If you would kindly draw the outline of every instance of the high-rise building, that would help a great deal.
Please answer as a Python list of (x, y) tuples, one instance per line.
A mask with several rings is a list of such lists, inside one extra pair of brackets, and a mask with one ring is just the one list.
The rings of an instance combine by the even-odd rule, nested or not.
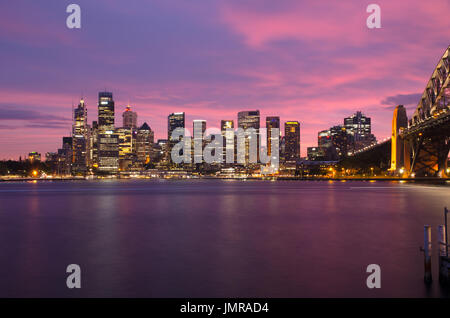
[[(224, 164), (228, 162), (229, 163), (234, 163), (235, 161), (235, 142), (234, 121), (232, 120), (221, 120), (221, 133), (223, 137), (223, 159), (222, 161)], [(228, 161), (227, 159), (227, 152), (228, 153)]]
[(172, 138), (172, 133), (178, 128), (185, 128), (185, 113), (183, 112), (176, 112), (178, 113), (173, 113), (168, 116), (168, 145), (167, 149), (168, 153), (167, 157), (170, 163), (171, 161), (172, 163), (171, 156), (171, 151), (174, 145), (180, 141)]
[(272, 142), (278, 142), (278, 144), (280, 139), (279, 137), (281, 136), (272, 136), (272, 129), (280, 129), (280, 118), (278, 117), (266, 117), (267, 140), (267, 153), (269, 157), (271, 154)]
[(331, 140), (333, 146), (336, 152), (337, 158), (334, 160), (336, 160), (345, 156), (347, 156), (348, 150), (348, 135), (345, 127), (341, 126), (342, 125), (338, 125), (330, 128), (330, 132)]
[(123, 120), (123, 127), (126, 128), (137, 128), (137, 113), (133, 111), (132, 112), (130, 105), (128, 105), (125, 110), (122, 114)]
[[(251, 164), (250, 151), (256, 151), (256, 161), (259, 161), (259, 140), (260, 118), (260, 113), (258, 109), (253, 111), (242, 111), (238, 113), (238, 128), (242, 128), (246, 131), (244, 139), (245, 143), (244, 150), (245, 148), (245, 153), (240, 153), (241, 158), (238, 158), (238, 162), (242, 162), (246, 165)], [(256, 144), (256, 149), (250, 149), (250, 142), (251, 134), (248, 132), (253, 128), (255, 132)]]
[(119, 168), (119, 135), (115, 133), (114, 119), (115, 119), (113, 94), (109, 92), (99, 92), (98, 111), (98, 169), (101, 173), (110, 174), (114, 174), (118, 172)]
[(101, 173), (110, 174), (116, 174), (119, 169), (119, 135), (113, 131), (107, 131), (99, 133), (98, 138), (98, 169)]
[(398, 105), (394, 111), (392, 123), (391, 154), (391, 166), (390, 170), (395, 172), (400, 169), (405, 167), (404, 144), (402, 139), (399, 134), (402, 128), (406, 128), (408, 125), (408, 120), (406, 110), (403, 105)]
[(99, 92), (98, 109), (98, 124), (100, 132), (113, 131), (115, 127), (114, 124), (115, 118), (114, 103), (113, 96), (111, 92)]
[(154, 133), (146, 122), (137, 130), (136, 145), (137, 158), (140, 164), (148, 164), (150, 161), (153, 143), (154, 143)]
[(285, 153), (284, 157), (286, 162), (291, 161), (297, 161), (300, 157), (300, 123), (297, 121), (286, 121), (285, 124)]
[(206, 120), (202, 120), (196, 119), (198, 120), (193, 120), (193, 143), (194, 149), (193, 154), (194, 162), (195, 164), (199, 164), (203, 162), (203, 151), (205, 144), (204, 137), (206, 130)]
[(84, 99), (81, 99), (78, 107), (74, 109), (73, 117), (72, 140), (73, 153), (72, 160), (72, 174), (83, 174), (87, 172), (88, 157), (89, 145), (89, 129), (87, 123), (87, 108), (85, 104)]
[(376, 138), (371, 132), (371, 118), (363, 115), (361, 111), (357, 111), (356, 113), (351, 116), (344, 119), (344, 126), (348, 135), (349, 143), (349, 150), (355, 151), (359, 150), (376, 142)]

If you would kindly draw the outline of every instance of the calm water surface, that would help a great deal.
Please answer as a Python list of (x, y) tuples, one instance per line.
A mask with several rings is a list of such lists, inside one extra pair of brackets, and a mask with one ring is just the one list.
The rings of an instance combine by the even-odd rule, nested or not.
[[(418, 250), (423, 244), (423, 224), (432, 224), (434, 241), (437, 225), (443, 223), (443, 208), (450, 205), (450, 186), (385, 182), (267, 181), (227, 181), (217, 180), (173, 181), (157, 180), (156, 181), (88, 181), (25, 183), (0, 183), (0, 297), (79, 297), (392, 297), (431, 297), (446, 296), (437, 283), (437, 259), (434, 245), (433, 266), (434, 283), (428, 290), (423, 283), (423, 254)], [(69, 291), (66, 286), (66, 265), (79, 264), (82, 270), (82, 289)], [(366, 286), (366, 266), (373, 263), (381, 265), (381, 289), (369, 290)]]

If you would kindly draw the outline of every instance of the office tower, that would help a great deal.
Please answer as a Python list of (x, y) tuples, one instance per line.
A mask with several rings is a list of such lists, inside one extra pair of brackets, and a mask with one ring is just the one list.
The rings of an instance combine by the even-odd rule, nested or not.
[(404, 143), (402, 139), (399, 134), (402, 128), (406, 128), (408, 125), (408, 120), (406, 110), (403, 105), (398, 105), (394, 111), (392, 123), (391, 153), (391, 166), (390, 170), (395, 172), (400, 169), (405, 167), (404, 148)]
[(136, 143), (136, 147), (137, 159), (139, 163), (144, 164), (148, 164), (150, 161), (153, 143), (154, 143), (154, 133), (146, 122), (137, 130)]
[(271, 153), (272, 142), (278, 142), (278, 144), (280, 139), (279, 137), (281, 136), (272, 136), (272, 132), (271, 129), (280, 129), (280, 118), (278, 117), (266, 117), (267, 140), (267, 153), (270, 157)]
[(348, 135), (345, 127), (341, 126), (342, 125), (338, 125), (330, 128), (330, 133), (332, 145), (334, 147), (336, 154), (337, 158), (333, 160), (337, 160), (340, 158), (347, 156), (348, 148)]
[(61, 175), (67, 175), (71, 174), (72, 161), (73, 149), (72, 137), (63, 137), (62, 140), (62, 148), (58, 150), (58, 155), (59, 159), (58, 166), (58, 174)]
[(114, 124), (115, 115), (114, 108), (114, 103), (113, 96), (111, 92), (99, 92), (98, 109), (98, 124), (100, 132), (113, 131), (115, 127)]
[(122, 115), (123, 119), (123, 128), (137, 128), (137, 113), (133, 111), (132, 112), (130, 105), (128, 105)]
[[(238, 158), (238, 162), (241, 162), (247, 165), (250, 163), (250, 151), (256, 151), (255, 158), (259, 163), (259, 140), (260, 118), (260, 114), (258, 109), (254, 111), (242, 111), (238, 113), (238, 128), (242, 128), (245, 132), (246, 130), (244, 142), (244, 152), (239, 155), (244, 157)], [(250, 138), (251, 136), (249, 132), (252, 128), (255, 130), (256, 145), (256, 149), (250, 149)], [(241, 147), (240, 144), (236, 146)]]
[(119, 169), (119, 135), (111, 131), (107, 131), (98, 133), (98, 169), (100, 173), (107, 174), (116, 174)]
[(155, 162), (159, 162), (160, 165), (165, 165), (169, 162), (168, 159), (168, 140), (166, 139), (158, 139), (155, 145), (153, 153), (155, 160)]
[(297, 121), (286, 121), (285, 124), (285, 162), (291, 161), (295, 161), (300, 158), (300, 123)]
[(168, 116), (168, 143), (167, 152), (168, 150), (167, 158), (169, 162), (172, 162), (171, 157), (171, 151), (174, 145), (180, 141), (176, 139), (172, 139), (172, 133), (178, 128), (185, 128), (185, 113), (183, 112), (176, 112), (178, 113), (173, 113)]
[(128, 128), (122, 127), (115, 130), (116, 134), (118, 134), (119, 138), (119, 159), (123, 159), (127, 157), (132, 154), (134, 150), (133, 143), (133, 128)]
[(98, 124), (97, 120), (92, 122), (92, 127), (90, 127), (89, 146), (90, 149), (89, 154), (89, 159), (90, 163), (93, 168), (98, 168), (98, 135), (99, 131), (98, 128)]
[(88, 150), (89, 142), (88, 137), (87, 112), (87, 108), (83, 99), (81, 99), (79, 105), (74, 109), (73, 116), (72, 139), (72, 147), (73, 152), (72, 161), (72, 174), (83, 174), (87, 172), (88, 154)]
[(171, 140), (171, 136), (173, 131), (178, 128), (185, 128), (185, 113), (183, 112), (179, 112), (177, 113), (173, 113), (168, 116), (168, 138), (169, 142)]
[[(223, 161), (222, 159), (223, 164), (230, 163), (234, 163), (236, 158), (235, 157), (235, 147), (236, 143), (235, 142), (234, 121), (232, 120), (221, 120), (221, 133), (223, 137)], [(228, 154), (228, 161), (227, 158), (227, 152)]]
[(114, 125), (114, 102), (112, 93), (108, 92), (99, 92), (98, 111), (98, 171), (105, 174), (114, 174), (118, 172), (119, 168), (119, 138), (118, 134), (114, 133), (115, 126)]
[(349, 137), (349, 148), (354, 151), (359, 150), (376, 142), (376, 138), (371, 132), (371, 118), (364, 116), (361, 111), (357, 111), (356, 113), (351, 116), (344, 119), (344, 126), (346, 130)]
[(204, 135), (205, 135), (206, 127), (206, 120), (193, 120), (193, 149), (194, 149), (193, 153), (194, 163), (197, 164), (203, 163), (203, 150), (205, 146)]

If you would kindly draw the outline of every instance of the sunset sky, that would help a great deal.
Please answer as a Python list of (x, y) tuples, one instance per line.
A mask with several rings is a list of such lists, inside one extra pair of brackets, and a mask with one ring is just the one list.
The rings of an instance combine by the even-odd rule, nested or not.
[[(404, 104), (411, 115), (437, 62), (450, 43), (450, 0), (438, 0), (315, 1), (285, 0), (148, 0), (144, 1), (56, 0), (34, 1), (15, 0), (0, 2), (0, 159), (18, 158), (32, 151), (44, 153), (61, 147), (61, 137), (70, 135), (72, 103), (77, 104), (80, 97), (84, 96), (88, 109), (89, 122), (97, 119), (97, 95), (102, 89), (113, 92), (116, 105), (116, 126), (122, 125), (121, 113), (129, 102), (138, 115), (139, 125), (146, 121), (154, 131), (156, 138), (167, 138), (167, 114), (185, 110), (187, 118), (187, 127), (192, 128), (192, 119), (206, 119), (208, 127), (219, 127), (221, 118), (237, 120), (237, 111), (260, 109), (262, 127), (266, 116), (280, 116), (282, 121), (297, 120), (301, 122), (301, 152), (306, 155), (306, 147), (317, 145), (317, 132), (343, 122), (343, 118), (359, 110), (372, 118), (373, 132), (379, 140), (389, 136), (394, 105)], [(71, 2), (81, 6), (82, 26), (79, 30), (66, 28), (66, 8)], [(368, 29), (366, 8), (369, 3), (377, 3), (381, 8), (381, 29)]]

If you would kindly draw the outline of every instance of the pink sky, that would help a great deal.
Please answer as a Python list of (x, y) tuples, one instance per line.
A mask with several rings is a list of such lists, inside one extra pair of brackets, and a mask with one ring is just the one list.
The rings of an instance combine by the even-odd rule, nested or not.
[(167, 138), (167, 114), (179, 111), (186, 111), (188, 128), (192, 127), (191, 119), (206, 119), (208, 127), (218, 127), (221, 119), (237, 119), (237, 111), (260, 109), (262, 127), (266, 116), (280, 116), (282, 121), (297, 120), (301, 122), (301, 149), (304, 156), (307, 147), (317, 145), (317, 132), (343, 122), (343, 118), (359, 110), (372, 118), (373, 132), (379, 140), (389, 136), (393, 109), (396, 104), (404, 103), (410, 116), (436, 64), (450, 43), (449, 0), (421, 1), (376, 1), (381, 8), (381, 29), (368, 29), (366, 8), (370, 1), (270, 1), (266, 0), (186, 1), (163, 0), (126, 2), (122, 1), (76, 1), (82, 8), (82, 30), (68, 30), (65, 25), (65, 2), (40, 3), (21, 0), (0, 4), (1, 73), (0, 78), (0, 158), (16, 158), (34, 150), (43, 153), (61, 148), (61, 137), (71, 134), (71, 106), (83, 95), (87, 103), (90, 122), (97, 117), (96, 101), (98, 92), (105, 89), (114, 92), (117, 126), (122, 125), (121, 114), (128, 102), (138, 114), (139, 123), (147, 122), (159, 138)]

